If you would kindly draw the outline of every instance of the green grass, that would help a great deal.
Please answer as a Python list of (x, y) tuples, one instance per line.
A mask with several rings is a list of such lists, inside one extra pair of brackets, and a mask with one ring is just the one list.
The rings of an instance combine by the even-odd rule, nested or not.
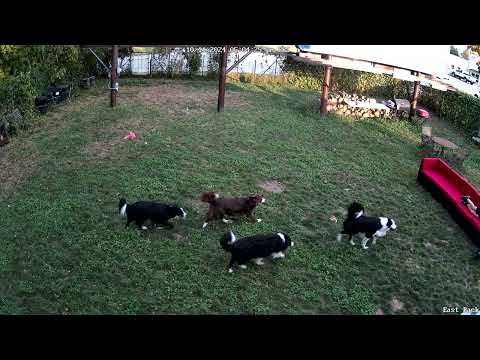
[[(216, 82), (197, 81), (133, 80), (121, 86), (119, 106), (110, 110), (105, 88), (90, 91), (47, 117), (46, 125), (23, 138), (15, 138), (6, 150), (22, 169), (21, 158), (35, 153), (33, 169), (18, 185), (0, 194), (0, 314), (58, 313), (81, 314), (331, 314), (373, 314), (380, 308), (391, 314), (390, 301), (395, 297), (405, 305), (398, 313), (440, 313), (443, 306), (476, 306), (480, 297), (479, 266), (472, 262), (468, 238), (439, 203), (416, 182), (420, 127), (401, 122), (372, 119), (359, 121), (331, 116), (321, 119), (317, 111), (318, 93), (228, 83), (225, 113), (215, 113), (216, 101), (198, 101), (204, 93), (216, 94)], [(229, 256), (220, 249), (218, 237), (230, 227), (221, 223), (201, 229), (207, 207), (197, 199), (201, 193), (210, 189), (229, 196), (263, 193), (268, 201), (257, 209), (257, 216), (265, 220), (259, 224), (237, 221), (231, 227), (239, 237), (261, 232), (286, 231), (296, 243), (284, 259), (229, 274), (226, 270)], [(343, 217), (342, 210), (354, 199), (363, 203), (370, 214), (390, 216), (396, 220), (399, 229), (366, 251), (335, 239)], [(131, 201), (147, 198), (179, 203), (188, 211), (187, 220), (175, 222), (175, 229), (140, 232), (133, 228), (126, 230), (116, 211), (120, 194)], [(166, 91), (173, 84), (198, 93), (199, 97), (164, 105), (147, 105), (122, 93), (136, 94), (154, 85)], [(480, 152), (471, 147), (471, 156), (465, 163), (465, 172), (475, 184), (480, 185)], [(255, 185), (262, 180), (277, 180), (287, 185), (284, 193), (268, 194)], [(140, 137), (133, 142), (119, 141), (128, 130), (138, 131)], [(229, 106), (230, 95), (242, 98), (243, 105)], [(328, 220), (333, 213), (340, 219), (337, 225)], [(442, 128), (457, 137), (462, 138), (454, 129)]]

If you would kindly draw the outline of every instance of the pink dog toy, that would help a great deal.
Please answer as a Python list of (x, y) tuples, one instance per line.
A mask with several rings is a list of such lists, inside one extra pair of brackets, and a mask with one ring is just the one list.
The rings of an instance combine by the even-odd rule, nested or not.
[(136, 138), (136, 134), (134, 132), (130, 131), (127, 136), (124, 137), (124, 139), (130, 140), (134, 140)]

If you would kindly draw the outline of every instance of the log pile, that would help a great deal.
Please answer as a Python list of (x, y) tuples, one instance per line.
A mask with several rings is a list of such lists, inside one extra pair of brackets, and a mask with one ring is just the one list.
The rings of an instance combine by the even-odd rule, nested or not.
[[(356, 94), (351, 95), (344, 92), (333, 94), (329, 94), (329, 98), (327, 106), (327, 111), (337, 113), (335, 114), (346, 116), (352, 116), (360, 118), (379, 117), (377, 118), (392, 117), (394, 113), (389, 109), (383, 106), (379, 106), (375, 99), (364, 96), (360, 96)], [(376, 107), (382, 107), (380, 108), (374, 108)]]

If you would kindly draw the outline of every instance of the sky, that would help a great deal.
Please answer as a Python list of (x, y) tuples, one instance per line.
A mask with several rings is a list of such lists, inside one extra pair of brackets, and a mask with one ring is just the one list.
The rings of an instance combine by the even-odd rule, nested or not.
[(463, 52), (467, 47), (467, 45), (452, 45), (455, 47), (460, 51), (458, 52)]

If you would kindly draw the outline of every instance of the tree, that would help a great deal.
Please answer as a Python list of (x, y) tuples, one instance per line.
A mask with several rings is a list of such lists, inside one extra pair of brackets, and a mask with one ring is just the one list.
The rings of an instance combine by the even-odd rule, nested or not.
[(190, 76), (192, 76), (196, 74), (200, 68), (201, 64), (201, 53), (199, 49), (193, 49), (189, 50), (187, 48), (183, 50), (183, 55), (184, 57), (187, 61), (188, 71)]
[(471, 51), (476, 53), (476, 54), (480, 56), (480, 45), (468, 45), (468, 47), (467, 48), (471, 50)]
[(458, 49), (456, 48), (452, 45), (451, 44), (450, 50), (450, 54), (457, 56), (459, 56)]
[(471, 50), (467, 47), (468, 48), (464, 50), (462, 54), (462, 57), (467, 60), (469, 60), (469, 59), (471, 55)]

